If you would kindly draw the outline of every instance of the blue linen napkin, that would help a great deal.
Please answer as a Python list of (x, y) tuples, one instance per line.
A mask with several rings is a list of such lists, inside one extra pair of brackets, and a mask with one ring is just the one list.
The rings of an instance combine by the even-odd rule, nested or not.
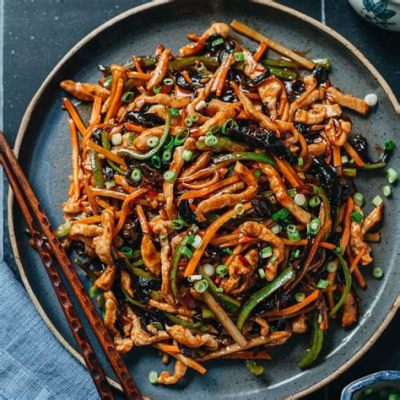
[(51, 333), (37, 312), (21, 284), (5, 262), (0, 260), (0, 399), (15, 400), (37, 400), (57, 399), (68, 400), (87, 400), (98, 399), (98, 394), (87, 370), (66, 351)]

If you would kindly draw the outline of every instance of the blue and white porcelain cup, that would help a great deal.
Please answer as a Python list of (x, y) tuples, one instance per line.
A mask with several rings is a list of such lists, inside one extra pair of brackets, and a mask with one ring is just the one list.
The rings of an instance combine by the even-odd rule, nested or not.
[(387, 30), (396, 31), (400, 31), (400, 0), (349, 0), (349, 2), (356, 12), (370, 23)]

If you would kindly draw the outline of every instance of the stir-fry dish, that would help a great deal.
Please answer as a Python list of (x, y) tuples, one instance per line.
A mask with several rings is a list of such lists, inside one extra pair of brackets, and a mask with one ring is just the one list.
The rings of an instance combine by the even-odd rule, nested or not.
[[(180, 48), (178, 56), (159, 43), (153, 55), (133, 55), (128, 63), (99, 67), (102, 74), (97, 83), (61, 82), (61, 87), (75, 98), (92, 106), (90, 120), (84, 121), (75, 105), (66, 97), (62, 104), (67, 112), (72, 146), (72, 170), (68, 201), (62, 205), (65, 221), (56, 232), (92, 283), (91, 295), (97, 302), (118, 351), (125, 353), (139, 346), (150, 346), (160, 353), (163, 362), (174, 359), (174, 372), (151, 371), (150, 382), (171, 385), (181, 380), (189, 367), (204, 375), (206, 361), (221, 358), (242, 360), (254, 375), (264, 373), (259, 360), (271, 359), (267, 348), (284, 344), (293, 335), (310, 335), (310, 345), (299, 362), (299, 368), (307, 368), (316, 361), (323, 347), (325, 331), (337, 325), (347, 328), (357, 323), (359, 288), (366, 288), (366, 272), (380, 279), (384, 271), (378, 266), (366, 269), (374, 260), (370, 243), (380, 241), (379, 227), (383, 213), (383, 199), (379, 194), (363, 211), (363, 195), (357, 189), (354, 178), (372, 169), (386, 171), (389, 182), (383, 189), (386, 197), (397, 178), (396, 170), (386, 167), (388, 156), (395, 146), (390, 139), (377, 150), (372, 162), (366, 138), (352, 130), (352, 114), (366, 115), (371, 107), (366, 101), (334, 86), (329, 79), (329, 59), (310, 60), (234, 20), (231, 25), (215, 22), (202, 34), (188, 33), (189, 43)], [(257, 41), (254, 50), (243, 47), (241, 38), (233, 29)]]

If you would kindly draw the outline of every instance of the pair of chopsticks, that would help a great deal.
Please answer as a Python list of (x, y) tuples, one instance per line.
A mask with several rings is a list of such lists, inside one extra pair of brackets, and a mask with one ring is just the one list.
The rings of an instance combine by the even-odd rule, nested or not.
[[(108, 361), (113, 369), (127, 399), (142, 399), (142, 395), (135, 384), (121, 356), (114, 346), (113, 340), (102, 321), (61, 244), (55, 235), (48, 219), (31, 187), (3, 133), (0, 130), (0, 161), (16, 198), (35, 245), (67, 320), (99, 394), (101, 399), (114, 399), (114, 395), (92, 346), (86, 334), (82, 323), (61, 278), (56, 265), (60, 267), (83, 311)], [(42, 239), (44, 234), (47, 240)]]

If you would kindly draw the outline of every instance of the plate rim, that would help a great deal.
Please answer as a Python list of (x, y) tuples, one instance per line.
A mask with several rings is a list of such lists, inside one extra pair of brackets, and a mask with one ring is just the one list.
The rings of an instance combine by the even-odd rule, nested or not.
[[(36, 105), (42, 95), (57, 73), (72, 56), (99, 34), (123, 20), (141, 12), (169, 3), (178, 2), (174, 0), (150, 0), (149, 2), (132, 8), (112, 18), (101, 24), (78, 41), (57, 63), (48, 74), (30, 101), (24, 113), (19, 126), (14, 145), (14, 154), (18, 157), (31, 118)], [(391, 88), (385, 79), (363, 53), (347, 39), (336, 31), (317, 20), (299, 11), (271, 0), (247, 0), (248, 2), (258, 4), (281, 11), (316, 28), (332, 37), (339, 45), (343, 46), (353, 54), (368, 70), (384, 91), (397, 114), (400, 114), (400, 104)], [(68, 352), (86, 368), (84, 360), (78, 351), (73, 348), (51, 321), (34, 292), (31, 286), (21, 259), (18, 247), (13, 216), (15, 203), (13, 192), (9, 190), (7, 202), (7, 214), (8, 228), (12, 250), (21, 280), (35, 308), (53, 335)], [(387, 327), (400, 307), (400, 293), (390, 307), (388, 312), (376, 331), (355, 354), (330, 375), (300, 391), (290, 395), (287, 399), (299, 399), (321, 388), (337, 378), (364, 355), (373, 345)], [(122, 390), (119, 383), (107, 376), (109, 383), (117, 389)]]

